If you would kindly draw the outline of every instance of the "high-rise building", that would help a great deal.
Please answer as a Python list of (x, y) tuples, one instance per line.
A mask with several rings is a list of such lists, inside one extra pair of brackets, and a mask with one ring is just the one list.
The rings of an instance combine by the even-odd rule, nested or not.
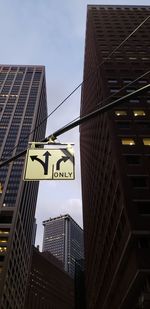
[(82, 259), (77, 261), (76, 260), (75, 267), (75, 309), (86, 309), (85, 292), (85, 284), (84, 267), (84, 260)]
[[(87, 297), (87, 308), (94, 309), (125, 309), (150, 308), (150, 90), (142, 93), (138, 93), (127, 100), (81, 125), (80, 129), (81, 137), (81, 162), (85, 245), (85, 266)], [(126, 6), (88, 5), (84, 66), (84, 83), (82, 88), (81, 109), (81, 116), (95, 110), (99, 107), (150, 83), (150, 73), (148, 73), (150, 65), (150, 46), (149, 42), (150, 20), (150, 7), (140, 6)], [(135, 30), (143, 21), (143, 25), (139, 29)], [(130, 35), (134, 31), (134, 35)]]
[(74, 277), (75, 267), (75, 261), (83, 258), (83, 231), (79, 225), (72, 219), (70, 215), (66, 214), (58, 217), (48, 219), (48, 220), (43, 221), (44, 228), (43, 245), (43, 251), (48, 251), (50, 252), (59, 259), (63, 263), (65, 271), (66, 271), (73, 277)]
[[(35, 221), (34, 217), (38, 190), (38, 182), (23, 182), (23, 170), (25, 157), (21, 157), (15, 161), (0, 169), (0, 181), (1, 185), (0, 202), (0, 309), (12, 308), (21, 309), (23, 306), (30, 258), (31, 248), (33, 241)], [(1, 65), (0, 69), (0, 156), (1, 160), (6, 160), (26, 149), (29, 141), (36, 140), (41, 140), (45, 135), (46, 121), (38, 127), (39, 123), (46, 117), (47, 113), (45, 75), (45, 68), (42, 66), (35, 66)]]
[(56, 258), (48, 252), (40, 252), (35, 248), (33, 246), (32, 258), (29, 277), (28, 282), (28, 286), (26, 295), (26, 299), (24, 309), (41, 309), (45, 308), (50, 309), (50, 308), (61, 309), (75, 309), (74, 302), (74, 281), (69, 275), (69, 274), (64, 271), (62, 263)]

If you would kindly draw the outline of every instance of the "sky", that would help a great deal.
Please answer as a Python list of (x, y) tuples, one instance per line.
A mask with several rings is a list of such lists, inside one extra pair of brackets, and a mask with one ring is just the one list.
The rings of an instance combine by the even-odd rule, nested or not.
[[(46, 69), (46, 84), (47, 92), (48, 114), (67, 97), (83, 80), (83, 73), (84, 53), (86, 18), (87, 4), (111, 4), (150, 5), (150, 0), (129, 0), (90, 1), (82, 0), (27, 0), (23, 1), (17, 0), (0, 0), (0, 10), (1, 14), (0, 23), (1, 35), (0, 64), (44, 65)], [(57, 216), (69, 213), (80, 226), (83, 227), (82, 218), (81, 177), (80, 172), (79, 137), (79, 128), (76, 128), (60, 136), (59, 141), (62, 143), (70, 142), (75, 143), (76, 179), (71, 181), (40, 181), (40, 184), (36, 210), (37, 228), (36, 245), (39, 245), (42, 250), (43, 230), (42, 221)], [(80, 87), (71, 98), (60, 108), (52, 116), (48, 118), (46, 136), (50, 135), (55, 131), (74, 119), (80, 115)]]

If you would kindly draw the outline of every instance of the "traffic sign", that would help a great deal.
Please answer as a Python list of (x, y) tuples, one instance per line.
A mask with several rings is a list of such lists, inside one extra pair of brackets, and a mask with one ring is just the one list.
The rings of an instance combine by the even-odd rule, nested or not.
[(48, 180), (72, 180), (75, 178), (74, 163), (74, 158), (73, 149), (71, 145), (69, 148), (61, 148), (57, 149), (51, 148), (41, 148), (36, 149), (36, 148), (32, 149), (32, 148), (28, 149), (26, 157), (25, 167), (24, 172), (24, 179), (25, 181)]

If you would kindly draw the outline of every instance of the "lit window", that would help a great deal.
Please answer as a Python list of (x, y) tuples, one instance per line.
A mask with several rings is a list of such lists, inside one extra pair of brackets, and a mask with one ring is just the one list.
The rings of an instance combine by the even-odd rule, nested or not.
[(9, 230), (5, 229), (0, 229), (0, 234), (9, 234)]
[(135, 145), (135, 142), (133, 138), (122, 138), (121, 143), (122, 141), (122, 145), (131, 145), (129, 146)]
[(115, 115), (118, 116), (126, 116), (127, 114), (128, 113), (124, 110), (117, 110), (116, 112), (115, 110)]
[(150, 137), (148, 138), (143, 138), (143, 141), (144, 145), (149, 146), (150, 146)]
[(4, 237), (6, 238), (0, 238), (0, 243), (4, 243), (8, 242), (8, 238)]
[(140, 116), (145, 116), (146, 115), (144, 111), (142, 110), (134, 110), (133, 113), (135, 117)]
[(7, 248), (8, 247), (0, 247), (0, 254), (2, 252), (6, 252)]

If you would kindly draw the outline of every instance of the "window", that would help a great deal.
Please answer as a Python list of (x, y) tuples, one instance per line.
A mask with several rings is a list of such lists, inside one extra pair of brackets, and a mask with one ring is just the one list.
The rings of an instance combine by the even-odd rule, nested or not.
[(6, 228), (5, 230), (5, 228), (1, 228), (0, 230), (0, 234), (3, 234), (8, 235), (10, 230)]
[(119, 82), (116, 80), (108, 80), (108, 83), (112, 84), (110, 83), (115, 84)]
[(138, 176), (130, 176), (130, 179), (134, 188), (146, 188), (147, 186), (147, 177), (145, 176), (140, 176), (136, 175)]
[(129, 57), (129, 60), (137, 60), (137, 58), (135, 57)]
[(129, 154), (125, 155), (125, 157), (127, 164), (135, 165), (140, 164), (140, 155), (132, 155)]
[(139, 103), (141, 101), (138, 99), (131, 99), (128, 101), (132, 104), (133, 103)]
[(145, 80), (139, 80), (138, 83), (141, 84), (147, 84), (147, 81)]
[(123, 129), (129, 129), (130, 127), (130, 122), (124, 121), (117, 121), (118, 128)]
[(150, 129), (150, 122), (148, 121), (136, 121), (136, 124), (140, 130), (141, 132), (141, 130)]
[(145, 216), (149, 215), (150, 217), (150, 200), (142, 200), (140, 201), (136, 201), (134, 202), (138, 210), (139, 214)]
[(132, 82), (132, 80), (124, 80), (123, 82), (124, 84), (128, 84)]
[(7, 247), (1, 247), (0, 245), (0, 253), (5, 253), (7, 249)]
[(147, 57), (142, 57), (141, 59), (144, 61), (149, 60), (149, 58)]
[(145, 116), (146, 115), (144, 111), (142, 110), (134, 110), (133, 113), (135, 117), (141, 116)]
[(150, 137), (146, 138), (143, 138), (143, 144), (146, 146), (150, 146)]
[(137, 89), (126, 89), (127, 94), (128, 93), (131, 93), (135, 91)]
[(117, 93), (119, 90), (120, 89), (110, 89), (110, 93)]
[(13, 212), (2, 212), (1, 210), (0, 219), (0, 224), (10, 224), (12, 221), (13, 216)]
[(6, 238), (2, 238), (1, 236), (0, 240), (0, 244), (7, 243), (8, 242), (8, 238), (4, 237)]
[(126, 116), (127, 115), (127, 111), (123, 110), (117, 110), (116, 112), (115, 110), (115, 115), (119, 117), (120, 116)]
[(144, 249), (149, 249), (150, 247), (150, 239), (147, 237), (141, 237), (138, 242), (138, 247)]
[(135, 142), (133, 138), (123, 138), (121, 139), (122, 145), (131, 145), (129, 146), (135, 145)]

